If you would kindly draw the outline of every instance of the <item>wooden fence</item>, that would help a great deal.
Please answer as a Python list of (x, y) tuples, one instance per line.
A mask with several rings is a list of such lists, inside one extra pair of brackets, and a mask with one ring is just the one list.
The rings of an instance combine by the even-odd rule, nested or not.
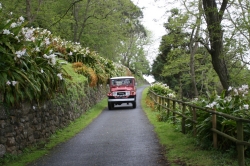
[[(166, 110), (168, 115), (172, 112), (172, 118), (174, 125), (176, 122), (176, 118), (178, 115), (181, 119), (181, 127), (182, 133), (186, 134), (185, 128), (186, 124), (185, 124), (187, 119), (188, 120), (192, 122), (193, 131), (193, 135), (196, 136), (197, 115), (196, 112), (198, 110), (204, 111), (210, 113), (212, 117), (212, 122), (211, 120), (212, 125), (211, 132), (213, 132), (213, 144), (214, 148), (217, 148), (217, 135), (219, 135), (228, 139), (236, 143), (237, 147), (238, 157), (238, 162), (239, 166), (245, 166), (245, 161), (244, 150), (245, 146), (249, 146), (250, 148), (250, 143), (244, 141), (243, 136), (244, 132), (243, 127), (243, 123), (250, 123), (250, 120), (232, 116), (221, 112), (217, 112), (213, 110), (205, 108), (190, 104), (185, 102), (170, 98), (158, 95), (152, 91), (149, 91), (149, 95), (151, 99), (158, 106), (159, 106), (161, 110), (164, 109)], [(216, 125), (217, 121), (217, 116), (221, 116), (225, 118), (230, 119), (236, 122), (237, 126), (237, 138), (234, 137), (222, 132), (218, 130)], [(185, 116), (185, 113), (187, 109), (188, 106), (192, 113), (192, 118)], [(181, 113), (177, 111), (176, 104), (181, 108)]]

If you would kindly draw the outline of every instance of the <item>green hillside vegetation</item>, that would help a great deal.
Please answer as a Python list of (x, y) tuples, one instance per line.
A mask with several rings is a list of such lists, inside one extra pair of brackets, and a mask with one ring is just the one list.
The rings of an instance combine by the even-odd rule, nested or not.
[(67, 62), (68, 61), (62, 60), (60, 60), (59, 63), (63, 63), (62, 67), (67, 73), (70, 77), (71, 78), (67, 79), (68, 82), (81, 83), (86, 83), (88, 81), (87, 77), (83, 76), (85, 75), (79, 74), (77, 73), (72, 66), (72, 64)]
[(95, 87), (101, 84), (106, 84), (107, 79), (114, 76), (132, 75), (129, 69), (123, 65), (104, 58), (94, 51), (83, 47), (78, 43), (74, 43), (53, 35), (50, 31), (40, 28), (25, 27), (26, 22), (23, 17), (7, 19), (2, 14), (0, 16), (3, 21), (0, 24), (0, 31), (3, 31), (0, 35), (1, 42), (0, 49), (1, 56), (0, 57), (0, 72), (0, 94), (2, 103), (1, 104), (7, 107), (10, 106), (18, 107), (21, 101), (27, 100), (39, 102), (40, 101), (51, 99), (58, 93), (67, 93), (67, 88), (71, 88), (67, 84), (73, 79), (77, 82), (81, 82), (82, 86), (86, 83), (91, 87)]

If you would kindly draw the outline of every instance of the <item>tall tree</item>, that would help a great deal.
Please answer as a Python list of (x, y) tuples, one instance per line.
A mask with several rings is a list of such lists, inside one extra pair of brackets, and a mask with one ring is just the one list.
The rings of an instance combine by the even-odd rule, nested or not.
[(164, 26), (168, 33), (162, 37), (160, 48), (160, 53), (154, 62), (152, 72), (155, 77), (156, 81), (162, 81), (168, 84), (171, 88), (179, 91), (180, 96), (183, 96), (182, 92), (184, 87), (186, 87), (187, 83), (191, 79), (183, 79), (184, 74), (190, 73), (188, 71), (188, 60), (187, 51), (186, 47), (188, 46), (187, 33), (183, 33), (184, 25), (188, 18), (187, 16), (180, 13), (178, 9), (171, 9), (171, 15), (168, 19), (168, 22), (164, 24)]
[[(191, 30), (189, 47), (190, 53), (190, 73), (192, 85), (195, 97), (198, 97), (198, 92), (196, 80), (195, 65), (195, 55), (199, 45), (198, 40), (197, 40), (200, 36), (200, 32), (202, 21), (202, 5), (201, 0), (198, 0), (198, 4), (194, 4), (196, 3), (192, 1), (191, 6), (188, 4), (187, 0), (184, 0), (183, 2), (188, 15), (190, 15), (194, 17), (195, 21), (194, 23), (191, 23)], [(194, 5), (198, 5), (198, 13), (194, 13), (197, 11), (195, 9), (195, 12), (190, 10)]]
[(223, 31), (221, 23), (223, 18), (223, 15), (226, 9), (228, 2), (228, 0), (223, 0), (221, 5), (219, 9), (218, 9), (216, 0), (203, 0), (203, 5), (205, 16), (205, 18), (209, 35), (209, 45), (205, 45), (212, 58), (212, 63), (215, 70), (219, 77), (221, 84), (226, 91), (229, 87), (229, 76), (227, 68), (225, 61), (223, 50)]

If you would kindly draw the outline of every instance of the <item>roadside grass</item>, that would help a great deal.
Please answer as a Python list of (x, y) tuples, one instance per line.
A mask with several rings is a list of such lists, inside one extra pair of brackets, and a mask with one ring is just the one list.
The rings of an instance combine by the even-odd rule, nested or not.
[(0, 165), (13, 166), (24, 166), (41, 157), (45, 155), (50, 154), (49, 153), (51, 149), (75, 136), (75, 135), (81, 131), (91, 123), (95, 118), (99, 116), (99, 115), (102, 111), (107, 105), (107, 99), (105, 98), (100, 102), (96, 105), (94, 106), (83, 115), (73, 122), (70, 123), (69, 126), (59, 130), (50, 137), (47, 142), (43, 142), (29, 148), (26, 148), (22, 154), (18, 156), (9, 155), (4, 157), (3, 159), (0, 159)]
[(141, 104), (143, 109), (152, 125), (154, 126), (154, 129), (158, 137), (160, 142), (166, 149), (165, 154), (166, 158), (171, 164), (171, 166), (210, 166), (238, 166), (237, 158), (231, 158), (230, 153), (224, 153), (214, 150), (203, 150), (196, 146), (196, 142), (195, 138), (186, 133), (186, 135), (181, 133), (177, 126), (175, 126), (169, 122), (161, 122), (157, 120), (157, 112), (152, 110), (146, 103), (147, 99), (147, 94), (148, 88), (145, 88), (143, 92)]

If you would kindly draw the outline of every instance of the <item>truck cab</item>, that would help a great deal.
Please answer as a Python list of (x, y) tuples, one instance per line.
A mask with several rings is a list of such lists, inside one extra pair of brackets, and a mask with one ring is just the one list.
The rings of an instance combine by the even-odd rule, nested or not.
[(132, 103), (132, 107), (135, 108), (136, 108), (136, 85), (135, 78), (131, 76), (125, 76), (121, 77), (114, 77), (110, 78), (108, 82), (109, 86), (109, 93), (107, 94), (108, 100), (108, 106), (109, 110), (111, 110), (113, 109), (115, 105), (120, 105), (123, 103), (128, 103), (126, 104)]

